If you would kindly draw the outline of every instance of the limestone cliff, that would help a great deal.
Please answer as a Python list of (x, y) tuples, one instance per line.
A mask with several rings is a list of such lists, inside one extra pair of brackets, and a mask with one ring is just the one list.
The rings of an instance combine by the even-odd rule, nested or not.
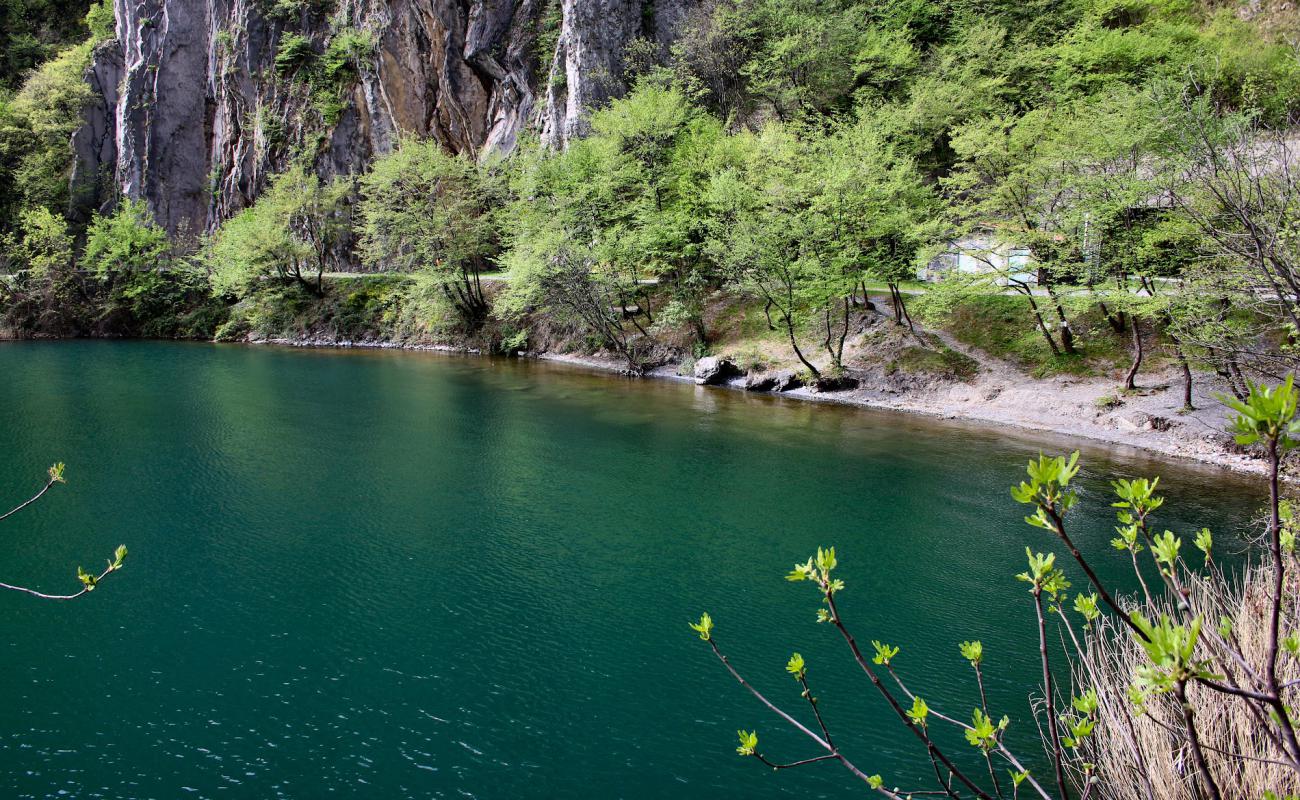
[(294, 158), (311, 158), (321, 176), (357, 173), (404, 134), (434, 137), (451, 150), (478, 153), (512, 150), (522, 133), (532, 130), (554, 147), (582, 133), (587, 111), (626, 90), (624, 52), (639, 37), (663, 49), (671, 42), (691, 0), (366, 0), (116, 0), (117, 40), (100, 46), (87, 78), (101, 99), (88, 108), (85, 127), (75, 135), (74, 197), (81, 213), (111, 204), (119, 195), (147, 201), (161, 224), (181, 235), (202, 233), (253, 201), (269, 177)]

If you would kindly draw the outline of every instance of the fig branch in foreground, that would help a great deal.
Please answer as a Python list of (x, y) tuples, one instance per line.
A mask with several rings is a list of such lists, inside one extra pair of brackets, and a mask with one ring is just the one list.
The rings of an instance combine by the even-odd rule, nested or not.
[[(797, 564), (787, 579), (815, 584), (822, 601), (817, 620), (839, 631), (853, 657), (897, 717), (924, 745), (939, 791), (899, 793), (1016, 800), (1023, 786), (1044, 800), (1088, 800), (1104, 781), (1125, 778), (1099, 773), (1092, 736), (1103, 720), (1098, 708), (1122, 703), (1119, 737), (1133, 756), (1141, 786), (1152, 786), (1154, 772), (1135, 734), (1134, 720), (1143, 715), (1179, 740), (1192, 765), (1187, 776), (1198, 796), (1211, 800), (1231, 796), (1228, 771), (1247, 761), (1284, 767), (1300, 777), (1300, 752), (1290, 691), (1300, 687), (1300, 679), (1287, 680), (1281, 672), (1282, 660), (1300, 658), (1300, 632), (1283, 629), (1296, 621), (1287, 593), (1288, 561), (1296, 557), (1297, 512), (1280, 497), (1278, 476), (1283, 455), (1300, 444), (1300, 396), (1290, 376), (1276, 387), (1251, 386), (1245, 399), (1221, 398), (1232, 410), (1231, 428), (1241, 446), (1260, 445), (1269, 466), (1269, 504), (1263, 568), (1267, 570), (1264, 653), (1252, 656), (1238, 640), (1225, 616), (1215, 625), (1214, 605), (1230, 585), (1211, 557), (1213, 538), (1208, 528), (1196, 532), (1193, 543), (1204, 556), (1205, 572), (1196, 571), (1180, 556), (1181, 539), (1170, 531), (1157, 534), (1151, 526), (1152, 515), (1165, 501), (1155, 493), (1159, 480), (1140, 478), (1113, 482), (1119, 537), (1110, 542), (1134, 570), (1141, 595), (1120, 595), (1104, 583), (1067, 532), (1067, 517), (1079, 498), (1071, 482), (1079, 472), (1078, 453), (1065, 457), (1040, 456), (1027, 465), (1027, 479), (1011, 489), (1012, 498), (1033, 510), (1024, 520), (1061, 543), (1087, 577), (1090, 593), (1066, 594), (1070, 586), (1053, 553), (1037, 553), (1026, 547), (1029, 570), (1016, 577), (1029, 584), (1035, 613), (1035, 637), (1043, 681), (1041, 705), (1047, 724), (1039, 726), (1055, 780), (1039, 782), (1003, 744), (1009, 718), (994, 721), (983, 686), (983, 649), (979, 642), (962, 642), (960, 651), (975, 670), (978, 699), (970, 723), (940, 711), (910, 690), (892, 664), (900, 648), (874, 641), (875, 658), (865, 657), (840, 614), (837, 598), (845, 583), (831, 574), (838, 566), (833, 548), (820, 549), (806, 563)], [(742, 731), (740, 752), (778, 770), (835, 759), (878, 790), (884, 785), (879, 776), (865, 776), (838, 750), (807, 683), (805, 662), (797, 653), (787, 666), (812, 708), (820, 735), (771, 703), (740, 676), (712, 641), (713, 621), (706, 614), (693, 627), (743, 686), (791, 725), (817, 742), (825, 754), (788, 764), (775, 764), (757, 752), (757, 734)], [(1097, 642), (1079, 637), (1065, 611), (1068, 598), (1088, 631), (1108, 611), (1139, 652), (1126, 687), (1119, 693), (1092, 674), (1087, 655)], [(1220, 696), (1225, 703), (1238, 703), (1251, 737), (1271, 749), (1264, 757), (1219, 745), (1222, 723), (1210, 716), (1200, 719), (1189, 699), (1189, 691), (1202, 689)], [(960, 729), (986, 762), (987, 784), (964, 772), (933, 742), (929, 726), (937, 721)], [(1068, 659), (1085, 669), (1081, 697), (1059, 691), (1048, 656), (1048, 618), (1059, 618)], [(1148, 550), (1165, 591), (1157, 597), (1142, 577), (1136, 554)], [(1010, 787), (999, 781), (995, 757), (1011, 768)], [(1216, 771), (1212, 755), (1227, 763)]]
[[(50, 594), (26, 587), (5, 582), (0, 582), (0, 589), (9, 590), (23, 593), (46, 600), (70, 600), (78, 598), (94, 590), (104, 578), (122, 568), (127, 552), (126, 545), (119, 545), (103, 570), (98, 573), (88, 573), (79, 566), (76, 572), (81, 585), (80, 590), (70, 594)], [(38, 501), (56, 484), (66, 483), (63, 463), (57, 463), (48, 469), (46, 483), (30, 498), (4, 513), (0, 515), (1, 522)]]

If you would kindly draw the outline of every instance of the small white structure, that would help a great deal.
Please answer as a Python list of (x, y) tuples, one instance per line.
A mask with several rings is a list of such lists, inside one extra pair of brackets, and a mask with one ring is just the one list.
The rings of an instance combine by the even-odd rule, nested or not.
[(1014, 281), (1030, 284), (1037, 283), (1037, 272), (1032, 266), (1032, 258), (1029, 249), (1004, 241), (992, 231), (981, 231), (948, 243), (946, 250), (918, 269), (918, 280), (936, 282), (955, 272), (970, 275), (997, 273), (997, 283), (1004, 285)]

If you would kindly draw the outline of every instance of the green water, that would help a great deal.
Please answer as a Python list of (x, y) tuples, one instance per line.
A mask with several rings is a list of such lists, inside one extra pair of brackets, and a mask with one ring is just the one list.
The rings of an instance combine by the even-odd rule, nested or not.
[[(1048, 547), (1005, 492), (1030, 453), (1071, 443), (677, 384), (628, 381), (544, 365), (421, 354), (301, 351), (184, 344), (77, 342), (0, 344), (0, 496), (17, 500), (55, 459), (68, 462), (69, 484), (2, 528), (3, 578), (66, 591), (76, 564), (97, 565), (120, 541), (132, 548), (127, 568), (94, 594), (71, 605), (0, 595), (0, 797), (576, 797), (597, 798), (844, 797), (859, 792), (844, 771), (825, 764), (777, 775), (733, 754), (736, 727), (759, 727), (764, 750), (777, 759), (814, 755), (729, 679), (684, 623), (708, 608), (733, 659), (761, 687), (796, 710), (800, 700), (782, 666), (793, 648), (804, 653), (828, 719), (861, 766), (901, 783), (924, 775), (922, 750), (893, 722), (828, 630), (814, 624), (815, 596), (780, 576), (818, 544), (836, 544), (848, 585), (842, 607), (859, 636), (903, 643), (902, 671), (940, 705), (968, 713), (972, 687), (955, 642), (979, 636), (985, 643), (994, 703), (1013, 716), (1013, 739), (1034, 754), (1023, 697), (1036, 678), (1029, 642), (1033, 616), (1018, 573), (1025, 543)], [(1080, 538), (1117, 575), (1121, 563), (1108, 553), (1104, 476), (1160, 472), (1172, 499), (1163, 523), (1179, 532), (1209, 523), (1222, 543), (1255, 506), (1240, 482), (1218, 471), (1151, 462), (1135, 454), (1085, 448), (1087, 496), (1076, 522)]]

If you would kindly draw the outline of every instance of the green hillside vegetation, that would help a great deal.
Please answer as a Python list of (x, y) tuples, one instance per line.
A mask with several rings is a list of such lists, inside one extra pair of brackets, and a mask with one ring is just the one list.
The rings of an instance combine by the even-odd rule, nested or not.
[[(1250, 370), (1276, 375), (1288, 360), (1298, 321), (1289, 287), (1300, 285), (1295, 238), (1275, 214), (1297, 191), (1284, 132), (1300, 117), (1300, 62), (1284, 31), (1243, 20), (1236, 9), (1187, 0), (823, 3), (806, 0), (727, 0), (696, 8), (667, 58), (634, 45), (625, 59), (635, 90), (590, 115), (590, 135), (555, 153), (528, 142), (507, 158), (446, 154), (430, 142), (406, 141), (358, 180), (319, 181), (309, 155), (272, 182), (256, 205), (229, 220), (194, 253), (141, 251), (88, 270), (87, 232), (64, 220), (69, 136), (88, 91), (79, 78), (91, 45), (81, 44), (46, 62), (0, 105), (0, 180), (6, 185), (4, 327), (12, 333), (395, 338), (471, 345), (505, 351), (546, 348), (607, 352), (635, 371), (717, 352), (762, 352), (761, 360), (795, 367), (814, 383), (850, 373), (878, 345), (893, 364), (909, 346), (937, 354), (903, 363), (948, 365), (932, 329), (1039, 374), (1113, 372), (1143, 349), (1146, 364), (1185, 360), (1225, 374), (1241, 392)], [(963, 237), (990, 230), (996, 240), (1027, 252), (1036, 281), (1002, 268), (915, 288), (916, 271)], [(153, 226), (146, 211), (127, 204), (88, 231)], [(330, 273), (401, 272), (362, 290)], [(1285, 169), (1253, 170), (1243, 164), (1264, 151)], [(1238, 246), (1243, 229), (1263, 235), (1262, 250)], [(902, 338), (876, 329), (881, 318), (909, 332)]]

